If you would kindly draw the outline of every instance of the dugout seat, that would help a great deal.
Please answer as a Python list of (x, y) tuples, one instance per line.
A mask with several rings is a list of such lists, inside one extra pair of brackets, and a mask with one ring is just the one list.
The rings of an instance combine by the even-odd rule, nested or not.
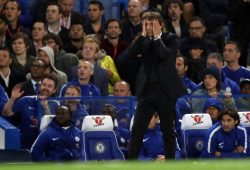
[(250, 145), (250, 111), (245, 111), (243, 112), (238, 112), (238, 113), (240, 117), (240, 125), (246, 128), (248, 139), (248, 149), (249, 151), (247, 152), (250, 152), (250, 147), (249, 149)]
[(92, 116), (87, 116), (85, 117), (82, 125), (83, 137), (83, 145), (85, 154), (85, 158), (87, 161), (90, 160), (124, 160), (124, 156), (119, 147), (117, 141), (116, 136), (113, 130), (114, 127), (112, 119), (110, 116), (96, 115), (90, 115)]
[(40, 124), (40, 130), (41, 132), (44, 128), (45, 129), (55, 116), (56, 115), (45, 115), (43, 116), (42, 116)]
[(186, 159), (191, 158), (198, 158), (201, 152), (204, 145), (204, 141), (206, 136), (207, 129), (211, 127), (212, 125), (212, 121), (210, 115), (205, 113), (199, 113), (195, 114), (194, 113), (190, 114), (185, 114), (182, 119), (182, 122), (181, 127), (183, 143), (182, 154)]

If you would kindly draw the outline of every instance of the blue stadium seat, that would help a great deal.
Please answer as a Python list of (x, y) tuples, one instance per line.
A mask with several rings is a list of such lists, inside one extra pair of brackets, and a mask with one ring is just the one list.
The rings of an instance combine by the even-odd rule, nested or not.
[(20, 149), (20, 133), (19, 129), (18, 129), (10, 123), (4, 118), (1, 115), (0, 118), (0, 148), (3, 149), (12, 149), (17, 150), (15, 149)]
[(212, 121), (209, 114), (203, 113), (198, 113), (196, 114), (185, 114), (182, 119), (182, 123), (181, 126), (183, 141), (184, 145), (182, 149), (182, 155), (186, 158), (198, 158), (201, 152), (204, 145), (204, 141), (206, 136), (207, 129), (211, 127), (212, 125)]
[(249, 149), (250, 145), (250, 111), (245, 111), (243, 112), (238, 112), (240, 117), (240, 125), (246, 128), (248, 139), (248, 149), (250, 153), (250, 147)]
[(85, 158), (87, 161), (90, 160), (124, 160), (124, 156), (119, 147), (117, 141), (115, 134), (113, 131), (113, 126), (114, 128), (113, 122), (110, 116), (94, 115), (90, 116), (86, 116), (84, 120), (82, 125), (83, 137), (83, 143), (85, 154)]

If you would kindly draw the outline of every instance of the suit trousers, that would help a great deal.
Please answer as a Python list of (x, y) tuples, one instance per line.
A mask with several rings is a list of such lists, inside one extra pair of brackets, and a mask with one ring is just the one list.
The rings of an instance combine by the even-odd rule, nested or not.
[(159, 114), (160, 120), (161, 130), (163, 134), (164, 147), (165, 153), (165, 159), (175, 159), (175, 151), (176, 145), (174, 129), (175, 109), (175, 105), (176, 101), (171, 101), (163, 91), (162, 88), (158, 88), (147, 86), (144, 90), (141, 97), (138, 99), (138, 103), (134, 119), (132, 130), (131, 140), (129, 146), (128, 159), (137, 159), (142, 145), (144, 135), (148, 127), (150, 121), (154, 113), (156, 112)]

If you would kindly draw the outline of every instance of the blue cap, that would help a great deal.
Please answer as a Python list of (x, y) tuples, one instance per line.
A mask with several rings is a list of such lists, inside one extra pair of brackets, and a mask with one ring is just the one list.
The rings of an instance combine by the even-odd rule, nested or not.
[(205, 113), (207, 109), (212, 106), (216, 107), (219, 111), (222, 111), (222, 107), (221, 103), (218, 99), (214, 98), (208, 98), (204, 104), (204, 109), (203, 109)]

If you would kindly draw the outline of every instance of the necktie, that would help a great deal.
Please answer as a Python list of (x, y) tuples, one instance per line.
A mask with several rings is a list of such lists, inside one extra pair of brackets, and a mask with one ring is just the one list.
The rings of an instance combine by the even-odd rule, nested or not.
[(35, 93), (38, 94), (39, 94), (40, 89), (40, 85), (41, 84), (37, 83), (35, 85)]

